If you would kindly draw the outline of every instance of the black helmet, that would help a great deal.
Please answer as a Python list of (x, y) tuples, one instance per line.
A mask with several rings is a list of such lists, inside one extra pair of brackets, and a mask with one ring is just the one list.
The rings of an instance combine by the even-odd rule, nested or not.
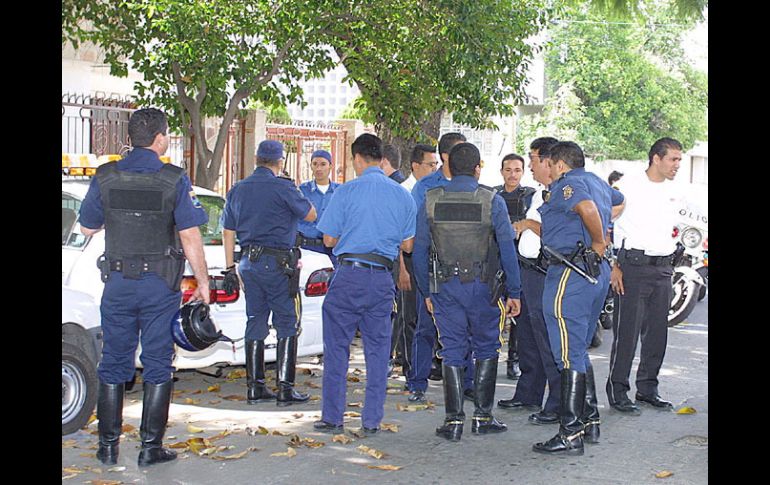
[(171, 322), (171, 327), (173, 339), (177, 345), (186, 350), (191, 351), (200, 351), (206, 349), (218, 341), (230, 341), (230, 339), (222, 334), (217, 328), (210, 316), (209, 306), (200, 300), (196, 300), (185, 303), (175, 315)]

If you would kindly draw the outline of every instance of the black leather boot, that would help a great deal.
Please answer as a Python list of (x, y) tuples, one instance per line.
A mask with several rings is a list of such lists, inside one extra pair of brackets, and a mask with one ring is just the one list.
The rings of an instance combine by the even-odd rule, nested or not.
[(103, 464), (112, 465), (116, 464), (119, 452), (119, 440), (122, 428), (122, 415), (125, 387), (125, 383), (115, 384), (107, 384), (99, 381), (97, 411), (99, 438), (99, 445), (96, 456)]
[(581, 420), (584, 425), (584, 442), (594, 444), (599, 442), (600, 432), (600, 420), (593, 368), (589, 366), (586, 373), (586, 386), (585, 401), (583, 413)]
[(277, 354), (278, 365), (277, 372), (278, 393), (277, 398), (277, 405), (283, 407), (298, 403), (303, 403), (309, 400), (309, 394), (298, 392), (294, 390), (294, 383), (296, 375), (296, 364), (298, 340), (297, 336), (278, 339)]
[(533, 445), (533, 451), (548, 454), (565, 454), (584, 455), (583, 432), (583, 424), (580, 419), (582, 415), (585, 401), (586, 379), (586, 374), (569, 369), (564, 369), (561, 373), (561, 394), (560, 427), (559, 432), (551, 439), (543, 443), (537, 443)]
[(141, 448), (137, 465), (141, 467), (173, 460), (177, 458), (176, 452), (162, 447), (162, 440), (165, 432), (173, 387), (173, 378), (163, 384), (156, 384), (144, 383), (144, 393), (142, 419), (140, 428)]
[(264, 340), (247, 340), (245, 344), (247, 380), (247, 404), (254, 404), (274, 400), (277, 396), (265, 385), (265, 370), (264, 353), (265, 347)]
[(450, 441), (459, 441), (462, 435), (465, 415), (463, 411), (463, 395), (464, 367), (460, 366), (452, 366), (442, 365), (443, 382), (445, 402), (445, 417), (444, 424), (436, 429), (436, 434)]
[(498, 360), (496, 357), (491, 359), (481, 360), (476, 360), (474, 385), (475, 387), (475, 398), (474, 400), (475, 408), (472, 420), (472, 433), (486, 434), (489, 433), (497, 433), (507, 431), (507, 426), (495, 419), (491, 412), (493, 406), (497, 373), (497, 366)]
[(442, 370), (443, 366), (442, 359), (438, 358), (434, 350), (434, 352), (431, 365), (431, 369), (428, 378), (429, 380), (438, 381), (443, 380)]

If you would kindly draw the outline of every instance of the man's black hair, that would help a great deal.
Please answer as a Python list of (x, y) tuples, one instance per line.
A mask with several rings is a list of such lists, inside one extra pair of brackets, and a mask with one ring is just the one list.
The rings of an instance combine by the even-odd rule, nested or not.
[(608, 178), (608, 182), (610, 186), (611, 186), (617, 182), (624, 174), (618, 171), (613, 171), (609, 174)]
[(358, 136), (351, 146), (352, 155), (360, 154), (368, 163), (379, 162), (382, 158), (382, 142), (380, 138), (374, 135), (367, 133)]
[(422, 163), (425, 153), (435, 153), (435, 147), (431, 145), (427, 144), (416, 144), (411, 153), (410, 160), (411, 163)]
[(160, 110), (153, 108), (146, 108), (138, 110), (131, 114), (128, 125), (128, 133), (132, 147), (148, 147), (152, 145), (157, 134), (166, 134), (168, 129), (168, 123), (166, 115)]
[(449, 168), (452, 176), (467, 175), (475, 176), (475, 167), (480, 164), (480, 153), (477, 147), (470, 143), (464, 142), (455, 145), (449, 153)]
[(382, 158), (387, 159), (390, 165), (394, 170), (399, 170), (401, 163), (401, 154), (399, 148), (392, 144), (387, 144), (382, 146)]
[(554, 144), (550, 149), (550, 159), (555, 163), (562, 160), (572, 169), (585, 167), (585, 157), (583, 151), (579, 145), (571, 141), (564, 141)]
[(509, 160), (517, 160), (521, 161), (522, 165), (522, 169), (524, 169), (526, 165), (525, 161), (523, 157), (515, 153), (511, 153), (503, 157), (501, 164), (501, 171), (505, 166), (505, 162)]
[(257, 165), (264, 166), (271, 166), (280, 165), (283, 160), (281, 159), (272, 159), (264, 157), (257, 157), (256, 161)]
[(466, 142), (466, 137), (458, 132), (449, 132), (451, 133), (446, 133), (441, 136), (438, 145), (439, 155), (443, 153), (449, 153), (453, 146), (454, 146), (459, 142)]
[(533, 150), (537, 149), (540, 156), (543, 157), (543, 150), (549, 148), (560, 141), (553, 137), (539, 137), (532, 141), (529, 148)]
[(648, 158), (650, 166), (652, 164), (653, 158), (656, 154), (662, 159), (666, 154), (669, 149), (673, 149), (682, 151), (683, 149), (681, 144), (678, 140), (668, 137), (664, 137), (657, 140), (652, 146), (649, 152)]

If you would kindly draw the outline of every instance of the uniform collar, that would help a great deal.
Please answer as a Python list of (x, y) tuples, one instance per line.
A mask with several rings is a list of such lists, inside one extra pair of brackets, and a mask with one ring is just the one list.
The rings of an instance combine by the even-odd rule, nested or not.
[(476, 188), (478, 185), (478, 181), (475, 177), (468, 175), (460, 175), (454, 177), (449, 181), (448, 186), (459, 188)]
[(139, 147), (134, 147), (131, 151), (121, 162), (125, 162), (135, 168), (156, 168), (163, 165), (163, 163), (159, 158), (156, 152), (147, 148)]
[[(312, 191), (321, 192), (319, 191), (317, 182), (314, 179), (308, 182), (311, 190)], [(327, 193), (333, 192), (335, 186), (334, 182), (330, 180), (328, 186)]]
[(266, 167), (262, 166), (257, 166), (253, 173), (256, 175), (264, 176), (269, 175), (273, 177), (277, 177), (276, 176), (273, 171)]
[(369, 167), (364, 170), (361, 176), (370, 175), (376, 173), (382, 174), (383, 176), (385, 175), (383, 170), (377, 166), (371, 166), (373, 167)]
[(575, 168), (564, 174), (563, 176), (579, 176), (585, 174), (585, 167), (578, 167), (580, 168)]

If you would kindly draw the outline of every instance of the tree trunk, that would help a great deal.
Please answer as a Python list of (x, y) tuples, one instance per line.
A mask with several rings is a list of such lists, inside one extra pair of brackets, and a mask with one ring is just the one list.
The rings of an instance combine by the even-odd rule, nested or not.
[(402, 156), (400, 171), (407, 177), (411, 174), (411, 162), (410, 164), (411, 153), (415, 145), (419, 143), (428, 143), (436, 146), (439, 136), (442, 111), (438, 111), (430, 114), (426, 120), (421, 124), (422, 136), (405, 138), (398, 136), (394, 136), (390, 127), (385, 123), (381, 123), (379, 132), (380, 136), (384, 143), (389, 143), (395, 145), (399, 150)]

